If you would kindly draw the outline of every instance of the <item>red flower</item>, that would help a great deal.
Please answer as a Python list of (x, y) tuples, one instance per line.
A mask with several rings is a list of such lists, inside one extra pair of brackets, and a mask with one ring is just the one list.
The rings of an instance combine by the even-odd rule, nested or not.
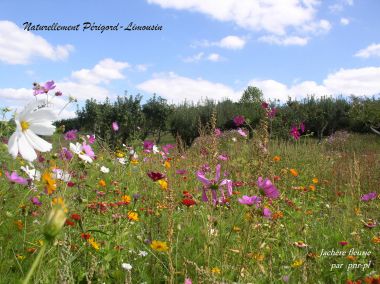
[(187, 198), (186, 198), (182, 200), (182, 204), (188, 207), (195, 205), (196, 203), (193, 199)]
[(78, 214), (72, 214), (71, 217), (71, 219), (76, 220), (74, 221), (78, 221), (81, 220), (81, 216)]
[(67, 219), (65, 222), (65, 225), (68, 226), (73, 226), (76, 224), (70, 220)]
[(87, 240), (92, 236), (88, 233), (82, 233), (81, 236), (82, 239)]
[(70, 180), (67, 184), (68, 187), (72, 187), (75, 186), (75, 183), (71, 181)]
[(150, 172), (146, 174), (154, 181), (157, 181), (162, 179), (165, 178), (165, 175), (161, 173), (157, 172)]

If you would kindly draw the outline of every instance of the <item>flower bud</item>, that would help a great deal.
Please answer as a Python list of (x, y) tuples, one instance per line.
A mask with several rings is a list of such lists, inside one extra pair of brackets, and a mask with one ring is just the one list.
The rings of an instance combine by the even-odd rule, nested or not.
[(61, 206), (55, 206), (51, 211), (48, 217), (47, 222), (44, 228), (44, 235), (46, 240), (52, 242), (53, 242), (56, 236), (58, 235), (62, 228), (65, 222), (66, 218), (64, 210)]

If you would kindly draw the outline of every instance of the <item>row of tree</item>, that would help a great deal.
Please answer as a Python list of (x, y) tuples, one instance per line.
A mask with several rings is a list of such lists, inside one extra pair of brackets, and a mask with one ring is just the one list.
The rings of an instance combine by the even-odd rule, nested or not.
[[(238, 103), (227, 99), (220, 102), (208, 100), (195, 104), (186, 102), (179, 105), (169, 105), (165, 99), (155, 95), (143, 104), (141, 95), (118, 97), (113, 103), (109, 100), (98, 102), (92, 99), (86, 101), (84, 106), (77, 111), (77, 118), (61, 121), (57, 124), (65, 126), (66, 130), (77, 129), (96, 134), (101, 137), (112, 145), (116, 145), (121, 142), (126, 143), (135, 139), (140, 140), (152, 135), (158, 144), (164, 132), (169, 132), (174, 136), (180, 136), (187, 145), (191, 144), (198, 135), (199, 124), (205, 124), (210, 121), (211, 115), (215, 110), (217, 118), (217, 125), (222, 131), (236, 128), (233, 119), (236, 115), (243, 115), (246, 120), (246, 126), (254, 128), (265, 114), (262, 104), (263, 100), (263, 93), (256, 87), (247, 87)], [(380, 100), (374, 97), (370, 98), (361, 98), (353, 96), (349, 98), (337, 97), (339, 98), (326, 97), (316, 98), (311, 96), (301, 101), (295, 101), (290, 99), (284, 104), (273, 102), (269, 103), (270, 108), (276, 109), (276, 115), (270, 119), (270, 129), (272, 137), (290, 138), (289, 132), (291, 127), (302, 122), (306, 125), (307, 132), (319, 138), (329, 135), (338, 130), (346, 130), (356, 132), (369, 132), (380, 127)], [(114, 122), (118, 122), (119, 129), (116, 133), (110, 125)]]

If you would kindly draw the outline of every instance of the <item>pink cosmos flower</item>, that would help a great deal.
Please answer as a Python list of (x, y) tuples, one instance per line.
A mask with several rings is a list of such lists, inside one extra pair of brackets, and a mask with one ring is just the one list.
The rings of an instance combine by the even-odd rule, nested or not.
[(271, 110), (267, 112), (268, 118), (272, 119), (276, 116), (277, 112), (277, 109), (275, 108), (271, 108)]
[(243, 130), (240, 128), (239, 127), (237, 131), (241, 136), (246, 137), (247, 137), (247, 133)]
[(292, 127), (290, 133), (295, 140), (299, 140), (300, 136), (300, 134), (297, 127), (293, 126)]
[(261, 203), (261, 198), (257, 196), (247, 196), (245, 195), (241, 197), (243, 198), (239, 198), (238, 201), (241, 204), (247, 205), (249, 206), (256, 205), (256, 208), (260, 208), (259, 207)]
[(168, 155), (170, 150), (175, 148), (175, 145), (171, 144), (167, 144), (163, 146), (162, 145), (162, 149), (165, 154)]
[(280, 193), (277, 188), (273, 185), (271, 181), (267, 178), (264, 181), (262, 177), (259, 177), (257, 181), (257, 183), (258, 187), (264, 191), (265, 196), (271, 199), (275, 199), (279, 197)]
[(192, 280), (189, 278), (185, 278), (184, 284), (192, 284)]
[(39, 199), (38, 197), (32, 197), (31, 200), (32, 203), (37, 206), (41, 206), (42, 204), (42, 203)]
[(143, 143), (143, 145), (144, 151), (149, 153), (153, 150), (154, 142), (154, 141), (149, 140), (145, 140)]
[(86, 153), (85, 154), (91, 158), (94, 158), (95, 156), (94, 152), (90, 145), (89, 145), (84, 142), (83, 142), (82, 146), (82, 150)]
[(77, 138), (77, 134), (78, 130), (74, 129), (74, 130), (67, 131), (64, 135), (64, 139), (70, 141), (75, 140)]
[(40, 84), (35, 84), (33, 89), (34, 91), (34, 96), (39, 95), (37, 94), (42, 94), (47, 93), (51, 90), (52, 90), (56, 87), (54, 81), (52, 81), (54, 80), (46, 82), (42, 87)]
[(8, 171), (6, 171), (5, 174), (8, 179), (11, 183), (15, 183), (23, 185), (27, 185), (28, 183), (27, 179), (24, 178), (18, 175), (16, 171), (13, 171), (10, 175)]
[(261, 106), (263, 109), (267, 109), (269, 105), (267, 104), (269, 103), (263, 102), (262, 102)]
[(73, 155), (67, 148), (63, 147), (60, 153), (60, 156), (62, 160), (66, 160), (68, 161), (72, 159), (73, 157)]
[(219, 154), (218, 159), (222, 161), (227, 161), (228, 160), (228, 156), (223, 154), (221, 155), (220, 156)]
[(233, 119), (235, 126), (239, 127), (240, 126), (244, 124), (245, 123), (245, 119), (244, 116), (240, 115), (236, 116)]
[(221, 173), (221, 166), (219, 163), (216, 167), (216, 170), (215, 179), (209, 179), (205, 177), (204, 172), (200, 171), (198, 171), (196, 175), (199, 181), (203, 183), (204, 187), (203, 185), (202, 199), (204, 202), (208, 202), (207, 191), (207, 190), (211, 190), (212, 199), (215, 206), (218, 203), (217, 190), (219, 190), (221, 194), (222, 198), (221, 200), (225, 200), (225, 192), (223, 187), (226, 186), (228, 195), (231, 196), (233, 192), (232, 191), (233, 184), (231, 180), (225, 179), (224, 179), (219, 182)]
[(222, 131), (218, 128), (216, 128), (214, 132), (214, 133), (216, 137), (220, 137), (222, 133)]
[(88, 138), (88, 142), (91, 144), (93, 144), (94, 143), (96, 139), (94, 134), (91, 134)]
[(113, 122), (112, 125), (113, 130), (116, 132), (119, 130), (119, 126), (117, 122)]

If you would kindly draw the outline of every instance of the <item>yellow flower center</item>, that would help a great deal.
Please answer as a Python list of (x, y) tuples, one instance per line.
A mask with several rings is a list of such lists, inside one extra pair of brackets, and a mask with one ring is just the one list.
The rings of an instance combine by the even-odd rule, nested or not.
[(22, 131), (27, 131), (25, 130), (29, 129), (29, 123), (26, 121), (21, 121), (20, 125), (21, 124)]

